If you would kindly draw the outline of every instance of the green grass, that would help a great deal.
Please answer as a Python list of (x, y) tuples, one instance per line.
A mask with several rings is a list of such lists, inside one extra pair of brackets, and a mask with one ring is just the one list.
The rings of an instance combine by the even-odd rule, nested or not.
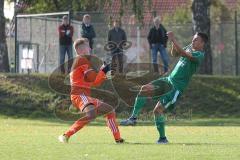
[[(240, 156), (239, 147), (240, 149), (240, 130), (239, 119), (234, 120), (238, 126), (214, 126), (213, 124), (224, 120), (213, 120), (212, 126), (197, 126), (198, 123), (204, 121), (208, 124), (212, 120), (195, 120), (187, 122), (193, 126), (177, 126), (173, 123), (168, 127), (166, 129), (168, 137), (171, 143), (167, 145), (158, 145), (154, 143), (157, 137), (157, 133), (154, 126), (121, 127), (122, 136), (127, 140), (126, 144), (119, 145), (115, 144), (108, 129), (103, 125), (94, 125), (87, 126), (82, 130), (71, 138), (69, 144), (62, 144), (57, 141), (57, 136), (64, 132), (71, 124), (49, 119), (41, 120), (15, 119), (4, 117), (0, 117), (0, 154), (1, 160), (24, 160), (28, 159), (35, 160), (106, 160), (158, 160), (162, 159), (173, 160), (194, 160), (198, 159), (211, 160), (238, 160)], [(181, 124), (181, 120), (176, 123)]]

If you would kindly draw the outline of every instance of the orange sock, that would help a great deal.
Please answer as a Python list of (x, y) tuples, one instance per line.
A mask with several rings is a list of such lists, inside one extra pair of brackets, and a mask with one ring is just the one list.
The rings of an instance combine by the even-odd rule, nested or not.
[(90, 122), (90, 118), (88, 117), (84, 117), (76, 121), (75, 122), (70, 128), (68, 131), (66, 131), (64, 135), (67, 135), (65, 136), (69, 137), (76, 133), (77, 132), (87, 124)]
[(110, 128), (115, 139), (115, 140), (119, 140), (121, 138), (120, 133), (118, 127), (118, 125), (116, 121), (116, 117), (115, 112), (112, 112), (108, 114), (107, 113), (106, 118), (108, 127)]

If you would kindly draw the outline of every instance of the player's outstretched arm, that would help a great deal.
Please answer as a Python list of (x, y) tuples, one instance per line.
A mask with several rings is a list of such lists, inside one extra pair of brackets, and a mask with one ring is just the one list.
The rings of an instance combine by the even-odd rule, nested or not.
[(170, 53), (173, 57), (177, 57), (179, 54), (177, 50), (175, 48), (173, 43), (171, 47), (171, 52)]
[(97, 87), (98, 87), (107, 79), (105, 73), (101, 71), (99, 71), (94, 82), (93, 81), (92, 86)]
[(192, 53), (186, 52), (186, 51), (182, 49), (182, 46), (181, 48), (175, 37), (173, 33), (173, 31), (172, 33), (171, 31), (167, 33), (169, 40), (172, 41), (174, 50), (176, 50), (176, 52), (178, 52), (181, 56), (189, 58), (191, 60), (195, 60), (195, 58), (190, 54)]
[(100, 69), (100, 71), (99, 71), (93, 84), (94, 87), (97, 87), (101, 85), (107, 78), (106, 79), (106, 74), (109, 70), (110, 72), (110, 64), (104, 64)]

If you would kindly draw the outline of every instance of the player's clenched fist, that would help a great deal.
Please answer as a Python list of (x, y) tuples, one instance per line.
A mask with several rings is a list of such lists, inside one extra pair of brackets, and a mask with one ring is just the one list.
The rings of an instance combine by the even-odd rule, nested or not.
[(171, 39), (171, 42), (174, 38), (174, 33), (172, 31), (168, 31), (170, 32), (167, 32), (167, 35), (170, 41)]

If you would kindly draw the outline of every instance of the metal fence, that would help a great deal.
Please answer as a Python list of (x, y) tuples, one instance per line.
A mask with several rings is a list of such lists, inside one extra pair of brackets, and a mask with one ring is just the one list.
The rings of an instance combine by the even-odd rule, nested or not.
[[(21, 17), (21, 16), (17, 18), (17, 48), (16, 52), (18, 56), (17, 57), (17, 68), (19, 68), (19, 72), (21, 72), (21, 62), (23, 50), (26, 46), (33, 49), (34, 53), (33, 65), (35, 66), (33, 71), (35, 72), (48, 73), (52, 71), (59, 65), (59, 42), (58, 27), (61, 23), (63, 15), (59, 14), (58, 17), (52, 17), (51, 15), (43, 16), (42, 15), (36, 16), (25, 16)], [(75, 30), (79, 30), (80, 22), (72, 20), (71, 23)], [(79, 36), (78, 32), (74, 32), (73, 36), (75, 40)]]
[[(240, 68), (238, 62), (240, 58), (238, 55), (239, 47), (239, 42), (236, 38), (240, 37), (240, 23), (239, 19), (232, 19), (226, 20), (220, 23), (212, 20), (211, 23), (211, 31), (210, 40), (212, 52), (213, 62), (213, 75), (235, 75)], [(140, 34), (138, 34), (138, 28), (137, 24), (131, 23), (131, 15), (127, 15), (123, 17), (122, 28), (126, 31), (128, 39), (133, 42), (133, 46), (129, 50), (128, 54), (129, 58), (136, 57), (136, 54), (140, 54), (140, 62), (150, 62), (150, 55), (149, 46), (147, 40), (147, 35), (149, 31), (152, 24), (145, 25), (140, 28)], [(97, 54), (105, 52), (101, 48), (104, 43), (106, 43), (107, 35), (109, 28), (109, 17), (113, 15), (109, 14), (107, 15), (103, 13), (89, 13), (92, 18), (92, 22), (97, 34), (97, 37), (95, 41), (95, 50)], [(163, 24), (168, 31), (173, 31), (180, 42), (182, 46), (184, 46), (190, 43), (193, 34), (192, 23), (181, 24), (177, 24), (174, 22), (170, 22), (167, 24)], [(170, 56), (170, 68), (174, 67), (175, 63), (177, 59)], [(81, 19), (84, 13), (76, 13), (72, 16), (77, 19)], [(140, 46), (138, 46), (140, 52), (136, 53), (137, 50), (135, 48), (138, 40), (140, 40)], [(170, 49), (170, 45), (168, 45), (168, 52)], [(240, 17), (238, 13), (235, 17)]]
[[(57, 17), (45, 16), (40, 16), (38, 17), (26, 17), (18, 18), (17, 23), (17, 40), (19, 56), (18, 58), (21, 58), (21, 47), (27, 44), (33, 44), (34, 52), (38, 55), (38, 59), (34, 62), (36, 67), (35, 71), (46, 73), (50, 72), (58, 66), (59, 60), (59, 37), (57, 29), (61, 22), (61, 16)], [(237, 65), (236, 54), (238, 48), (236, 48), (236, 37), (240, 32), (240, 27), (239, 22), (233, 19), (219, 23), (212, 21), (211, 24), (211, 43), (213, 62), (213, 75), (235, 75), (237, 67), (240, 69)], [(128, 62), (136, 62), (138, 57), (139, 62), (150, 62), (150, 53), (147, 38), (148, 31), (150, 30), (151, 24), (140, 27), (138, 25), (125, 20), (121, 27), (127, 32), (128, 40), (133, 42), (132, 47), (128, 50), (127, 50)], [(106, 51), (104, 51), (104, 46), (107, 41), (107, 35), (109, 28), (109, 15), (93, 12), (95, 13), (88, 13), (92, 18), (92, 25), (93, 25), (97, 36), (94, 41), (94, 53), (102, 59), (106, 59), (108, 55)], [(192, 23), (182, 24), (177, 24), (173, 22), (167, 24), (163, 24), (167, 30), (171, 30), (175, 32), (177, 38), (183, 46), (188, 44), (191, 42), (191, 38), (193, 34)], [(74, 40), (80, 36), (81, 28), (81, 22), (84, 12), (80, 12), (76, 13), (73, 13), (71, 17), (71, 23), (74, 28)], [(175, 63), (177, 59), (170, 56), (170, 68), (174, 67)], [(11, 50), (9, 55), (14, 55), (13, 50)], [(238, 32), (235, 31), (237, 23)], [(39, 47), (38, 50), (34, 45)], [(130, 18), (129, 16), (124, 18)], [(170, 46), (168, 45), (168, 51)]]

